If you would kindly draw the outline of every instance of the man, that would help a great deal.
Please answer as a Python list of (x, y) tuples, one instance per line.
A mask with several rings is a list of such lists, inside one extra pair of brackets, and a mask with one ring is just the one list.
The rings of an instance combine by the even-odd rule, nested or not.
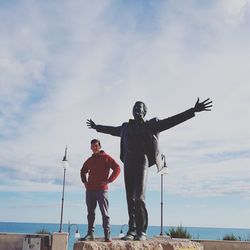
[(146, 183), (149, 167), (156, 164), (159, 171), (162, 166), (161, 155), (159, 151), (158, 142), (158, 137), (159, 133), (183, 122), (195, 116), (195, 112), (206, 111), (210, 111), (212, 101), (206, 100), (199, 103), (199, 97), (194, 107), (186, 111), (171, 117), (161, 120), (155, 118), (145, 122), (144, 118), (147, 112), (147, 106), (141, 101), (136, 102), (133, 108), (133, 114), (134, 118), (117, 127), (97, 125), (91, 120), (87, 120), (87, 126), (100, 132), (121, 137), (121, 146), (120, 157), (124, 165), (124, 173), (129, 220), (128, 224), (129, 228), (126, 236), (121, 239), (126, 240), (146, 240), (146, 232), (148, 225), (148, 216), (145, 204), (145, 197)]
[[(109, 202), (108, 201), (108, 184), (113, 182), (117, 178), (120, 173), (120, 168), (114, 159), (113, 159), (101, 149), (101, 144), (99, 140), (93, 139), (91, 142), (91, 149), (93, 153), (91, 157), (88, 158), (83, 165), (80, 173), (82, 182), (83, 182), (86, 189), (86, 201), (88, 212), (87, 218), (88, 220), (88, 231), (86, 236), (80, 239), (83, 240), (94, 240), (94, 232), (95, 210), (98, 202), (98, 204), (101, 212), (105, 239), (106, 242), (111, 242), (110, 231), (110, 219), (108, 211)], [(112, 169), (113, 173), (109, 176), (110, 169)]]

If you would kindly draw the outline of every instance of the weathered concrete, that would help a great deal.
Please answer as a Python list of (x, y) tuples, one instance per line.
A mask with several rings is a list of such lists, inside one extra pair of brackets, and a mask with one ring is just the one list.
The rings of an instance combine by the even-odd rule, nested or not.
[(74, 244), (74, 250), (137, 250), (141, 249), (150, 250), (203, 250), (203, 246), (199, 243), (197, 242), (193, 242), (189, 240), (181, 239), (172, 239), (168, 237), (155, 237), (146, 241), (123, 241), (119, 239), (113, 239), (112, 243), (107, 243), (102, 240), (104, 239), (97, 239), (94, 241), (79, 241)]
[(51, 250), (67, 250), (68, 248), (68, 233), (53, 233), (52, 236), (52, 243)]
[(204, 250), (247, 250), (245, 249), (250, 250), (250, 242), (248, 241), (236, 241), (218, 240), (196, 240), (199, 242), (204, 246)]
[(40, 239), (40, 242), (41, 250), (67, 250), (68, 244), (68, 234), (66, 233), (53, 233), (52, 235), (46, 234), (25, 234), (5, 233), (0, 233), (0, 250), (22, 250), (23, 248), (23, 244), (25, 239)]
[(22, 249), (24, 236), (20, 234), (7, 234), (1, 233), (0, 236), (0, 250), (17, 250)]

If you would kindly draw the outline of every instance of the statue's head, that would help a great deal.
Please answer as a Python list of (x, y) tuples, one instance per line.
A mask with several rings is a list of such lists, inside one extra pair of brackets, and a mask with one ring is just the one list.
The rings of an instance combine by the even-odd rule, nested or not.
[(134, 104), (133, 111), (133, 115), (135, 120), (142, 119), (144, 118), (147, 112), (147, 108), (145, 104), (146, 103), (140, 102), (142, 101), (138, 101)]

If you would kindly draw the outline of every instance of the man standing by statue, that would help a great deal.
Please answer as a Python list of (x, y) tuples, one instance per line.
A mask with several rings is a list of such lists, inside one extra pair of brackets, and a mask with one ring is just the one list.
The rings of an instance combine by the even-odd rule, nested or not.
[[(84, 237), (79, 240), (94, 240), (94, 232), (95, 210), (98, 203), (102, 216), (103, 225), (105, 240), (105, 242), (111, 242), (110, 231), (110, 219), (108, 211), (108, 194), (107, 192), (108, 188), (108, 184), (113, 182), (117, 178), (120, 173), (120, 168), (114, 159), (113, 159), (101, 149), (101, 144), (99, 140), (93, 139), (91, 142), (91, 149), (93, 153), (84, 163), (82, 168), (80, 172), (82, 182), (83, 182), (86, 189), (86, 201), (88, 212), (87, 218), (88, 220), (88, 231), (85, 237)], [(112, 174), (109, 176), (110, 169), (112, 169)]]
[(100, 125), (96, 125), (91, 119), (87, 121), (87, 126), (97, 131), (115, 136), (121, 137), (120, 152), (120, 157), (124, 165), (124, 174), (129, 220), (128, 224), (129, 228), (127, 234), (121, 239), (126, 240), (147, 240), (146, 233), (148, 225), (148, 216), (145, 204), (145, 194), (148, 171), (148, 167), (156, 164), (159, 172), (162, 166), (161, 156), (158, 145), (158, 137), (159, 133), (183, 122), (195, 116), (195, 112), (210, 111), (213, 103), (208, 99), (202, 102), (199, 102), (199, 97), (194, 107), (187, 110), (174, 116), (161, 120), (154, 118), (150, 120), (143, 120), (147, 112), (147, 107), (143, 102), (138, 101), (134, 104), (133, 111), (133, 117), (135, 118), (130, 120), (117, 127)]

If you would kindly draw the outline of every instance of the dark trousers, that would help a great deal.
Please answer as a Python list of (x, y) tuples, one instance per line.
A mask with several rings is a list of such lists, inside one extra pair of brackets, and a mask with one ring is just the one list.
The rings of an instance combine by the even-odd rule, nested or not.
[(95, 211), (97, 204), (98, 203), (102, 216), (103, 227), (105, 231), (110, 231), (110, 218), (108, 212), (109, 203), (108, 200), (108, 192), (103, 190), (97, 191), (88, 191), (87, 189), (86, 194), (86, 201), (88, 212), (87, 218), (88, 220), (88, 232), (94, 232), (95, 226), (94, 228), (95, 215)]
[(146, 155), (138, 155), (134, 156), (129, 156), (125, 158), (124, 165), (124, 174), (126, 191), (126, 195), (128, 208), (129, 222), (128, 221), (129, 227), (129, 232), (136, 232), (137, 234), (146, 233), (148, 225), (148, 215), (147, 210), (145, 204), (145, 196), (146, 186), (148, 171), (148, 160)]

